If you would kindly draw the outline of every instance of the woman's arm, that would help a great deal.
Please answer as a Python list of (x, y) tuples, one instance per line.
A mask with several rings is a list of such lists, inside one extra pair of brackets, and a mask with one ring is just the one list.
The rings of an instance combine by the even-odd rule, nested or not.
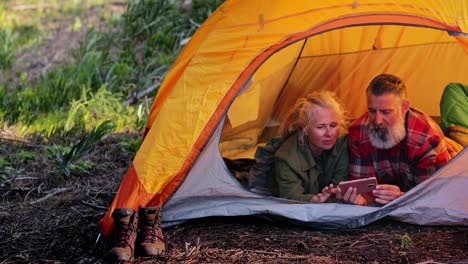
[(289, 199), (302, 201), (309, 202), (313, 194), (305, 194), (305, 189), (303, 186), (305, 179), (301, 179), (301, 176), (288, 165), (288, 163), (281, 159), (276, 158), (275, 161), (275, 174), (279, 192), (280, 197)]

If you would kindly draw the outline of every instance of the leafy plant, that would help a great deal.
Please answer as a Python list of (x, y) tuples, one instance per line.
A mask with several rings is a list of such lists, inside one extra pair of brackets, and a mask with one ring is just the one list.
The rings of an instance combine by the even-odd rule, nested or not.
[(11, 166), (11, 163), (7, 160), (4, 157), (0, 156), (0, 186), (7, 184), (8, 174), (9, 169), (13, 169), (9, 166)]
[(412, 247), (413, 242), (410, 236), (406, 233), (404, 235), (400, 236), (400, 244), (401, 248), (407, 249), (411, 247)]
[[(104, 120), (112, 120), (118, 130), (122, 130), (126, 128), (134, 127), (135, 112), (134, 108), (127, 108), (123, 106), (121, 102), (122, 100), (121, 95), (112, 93), (103, 86), (95, 93), (88, 93), (85, 88), (80, 99), (72, 102), (69, 110), (67, 119), (65, 123), (64, 130), (69, 131), (76, 127), (88, 126), (96, 126)], [(136, 121), (139, 118), (137, 114)]]
[(81, 29), (82, 25), (81, 19), (79, 17), (75, 17), (75, 21), (72, 28), (74, 32), (75, 31), (79, 31)]
[(137, 109), (136, 114), (135, 126), (138, 130), (142, 130), (145, 127), (147, 118), (148, 118), (149, 112), (149, 108), (148, 110), (145, 106), (145, 104), (140, 104)]
[[(81, 128), (95, 126), (105, 120), (113, 120), (118, 130), (141, 130), (146, 122), (147, 113), (142, 116), (142, 111), (150, 108), (147, 101), (144, 106), (123, 106), (122, 101), (126, 100), (130, 86), (133, 93), (137, 93), (146, 89), (165, 77), (169, 68), (185, 44), (182, 40), (189, 39), (199, 26), (223, 1), (219, 0), (194, 0), (191, 12), (183, 11), (180, 7), (181, 0), (130, 0), (124, 15), (109, 15), (108, 19), (112, 20), (107, 31), (101, 31), (91, 28), (78, 49), (72, 52), (74, 62), (61, 65), (52, 69), (34, 81), (29, 81), (25, 74), (14, 88), (0, 85), (0, 124), (19, 125), (21, 132), (48, 137), (68, 134)], [(13, 18), (0, 21), (0, 32), (8, 32), (9, 45), (6, 40), (0, 43), (14, 47), (28, 44), (34, 39), (39, 39), (42, 34), (38, 29), (44, 16), (56, 17), (62, 11), (75, 17), (74, 29), (78, 30), (83, 24), (78, 15), (80, 11), (88, 6), (104, 2), (104, 0), (74, 1), (55, 0), (57, 8), (47, 9), (39, 8), (29, 15), (28, 11), (23, 11), (21, 19), (16, 13), (0, 7), (0, 18), (7, 18), (6, 14)], [(154, 91), (147, 95), (147, 99), (150, 103), (152, 98), (159, 91), (157, 86)], [(9, 55), (4, 55), (5, 65), (9, 64)], [(14, 54), (9, 47), (7, 54)]]
[(5, 30), (0, 29), (0, 69), (6, 69), (10, 68), (13, 62), (13, 60), (15, 49), (15, 37), (11, 30), (12, 29), (3, 29)]
[(123, 138), (121, 144), (125, 151), (126, 151), (132, 154), (133, 155), (137, 152), (140, 147), (143, 140), (142, 138)]
[(0, 169), (5, 169), (7, 167), (11, 165), (11, 163), (3, 157), (1, 155), (0, 157)]
[(79, 160), (77, 161), (69, 164), (68, 172), (72, 173), (80, 175), (86, 174), (90, 174), (90, 173), (92, 169), (95, 165), (96, 164), (89, 160)]
[(32, 160), (36, 157), (37, 153), (35, 152), (33, 152), (22, 150), (19, 152), (14, 154), (14, 159), (21, 161)]
[(27, 46), (33, 43), (37, 43), (41, 38), (41, 33), (36, 27), (32, 25), (24, 24), (20, 25), (19, 22), (20, 19), (12, 12), (10, 12), (6, 9), (4, 4), (0, 3), (0, 69), (7, 69), (11, 68), (14, 60), (14, 56), (17, 49), (21, 47)]
[(88, 164), (82, 162), (82, 163), (73, 164), (73, 162), (77, 161), (83, 157), (91, 151), (94, 144), (102, 139), (102, 137), (114, 129), (115, 125), (110, 121), (105, 121), (100, 125), (96, 128), (94, 128), (88, 133), (84, 132), (79, 142), (69, 148), (56, 148), (56, 153), (58, 161), (59, 167), (59, 171), (66, 176), (70, 176), (72, 172), (87, 172), (89, 168)]

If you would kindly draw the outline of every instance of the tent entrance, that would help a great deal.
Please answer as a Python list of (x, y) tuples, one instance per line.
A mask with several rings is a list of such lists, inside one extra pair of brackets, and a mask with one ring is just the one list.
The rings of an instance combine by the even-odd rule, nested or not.
[(278, 135), (279, 124), (289, 108), (300, 97), (311, 91), (324, 89), (334, 91), (350, 113), (352, 118), (356, 118), (366, 111), (365, 90), (371, 79), (381, 73), (391, 73), (401, 77), (407, 84), (410, 104), (432, 116), (439, 116), (439, 101), (444, 88), (450, 82), (468, 83), (468, 61), (462, 46), (445, 31), (430, 28), (399, 25), (365, 25), (340, 28), (299, 40), (279, 50), (271, 56), (256, 70), (240, 93), (234, 100), (227, 112), (219, 146), (222, 156), (231, 159), (253, 158), (257, 146), (264, 144), (273, 136)]

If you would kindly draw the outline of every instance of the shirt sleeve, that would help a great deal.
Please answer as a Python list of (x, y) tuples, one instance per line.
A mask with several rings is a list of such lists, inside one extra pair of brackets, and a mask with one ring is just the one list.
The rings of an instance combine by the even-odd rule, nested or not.
[(309, 202), (313, 194), (304, 194), (306, 189), (302, 186), (302, 182), (299, 176), (284, 160), (280, 159), (275, 159), (275, 173), (278, 186), (279, 194), (280, 197), (300, 201)]
[(440, 168), (446, 164), (450, 159), (450, 155), (448, 151), (447, 146), (444, 140), (437, 136), (433, 136), (426, 139), (419, 147), (414, 150), (415, 163), (412, 167), (414, 168), (415, 183), (418, 184), (426, 180)]

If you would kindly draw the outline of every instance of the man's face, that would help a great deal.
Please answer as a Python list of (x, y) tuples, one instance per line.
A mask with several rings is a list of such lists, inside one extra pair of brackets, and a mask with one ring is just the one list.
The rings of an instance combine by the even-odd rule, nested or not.
[(367, 97), (368, 104), (369, 126), (369, 134), (372, 145), (377, 148), (389, 149), (399, 143), (404, 138), (406, 134), (404, 122), (404, 117), (408, 109), (408, 101), (399, 99), (395, 94), (388, 93), (378, 96), (372, 95), (370, 92)]

